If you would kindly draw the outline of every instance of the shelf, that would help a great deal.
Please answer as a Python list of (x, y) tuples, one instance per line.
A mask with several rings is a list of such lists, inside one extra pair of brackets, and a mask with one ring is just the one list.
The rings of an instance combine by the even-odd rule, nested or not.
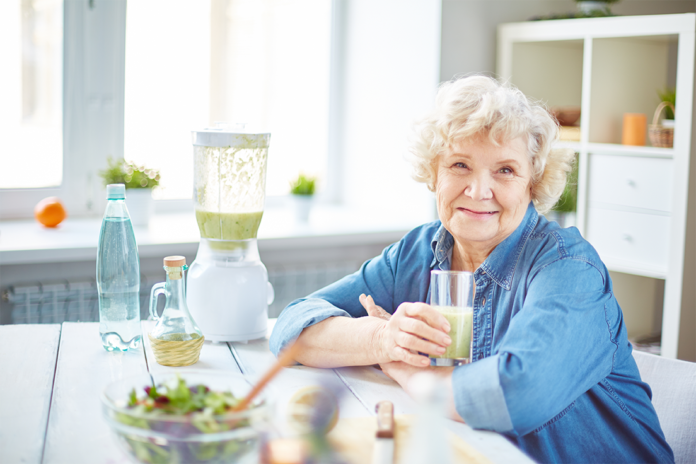
[(499, 29), (500, 35), (504, 40), (525, 41), (556, 41), (574, 39), (583, 39), (589, 36), (597, 38), (624, 37), (639, 36), (643, 39), (654, 37), (659, 41), (663, 40), (661, 36), (674, 34), (675, 30), (693, 33), (696, 27), (693, 12), (683, 14), (651, 15), (598, 18), (590, 18), (544, 21), (532, 21), (502, 25)]
[(608, 270), (610, 271), (647, 277), (661, 279), (666, 279), (668, 272), (666, 268), (658, 267), (650, 267), (642, 266), (634, 262), (610, 258), (601, 257)]
[(621, 156), (643, 157), (673, 159), (676, 151), (672, 148), (663, 148), (647, 146), (632, 146), (619, 144), (599, 143), (592, 143), (582, 144), (581, 142), (565, 141), (559, 141), (554, 144), (554, 148), (566, 148), (571, 149), (577, 152), (583, 151), (588, 153), (597, 154), (605, 154)]
[(597, 153), (617, 155), (622, 155), (638, 157), (642, 157), (665, 158), (669, 159), (673, 158), (675, 152), (673, 148), (664, 148), (645, 146), (634, 146), (618, 144), (598, 143), (589, 143), (586, 146), (588, 152), (593, 153)]
[[(628, 302), (633, 315), (650, 315), (662, 307), (663, 356), (696, 361), (696, 343), (693, 337), (685, 337), (684, 326), (693, 323), (696, 314), (687, 286), (694, 282), (694, 254), (688, 252), (688, 244), (694, 243), (694, 232), (685, 225), (693, 223), (695, 213), (689, 200), (690, 184), (694, 183), (693, 164), (696, 152), (692, 131), (694, 114), (693, 99), (696, 14), (689, 13), (673, 15), (652, 15), (515, 23), (498, 26), (497, 73), (533, 98), (545, 101), (548, 106), (572, 105), (581, 107), (581, 141), (557, 141), (553, 147), (571, 149), (578, 153), (578, 179), (577, 228), (598, 252), (608, 270), (628, 276), (615, 280), (615, 293)], [(624, 113), (643, 113), (649, 126), (660, 100), (656, 92), (666, 88), (676, 88), (677, 112), (674, 133), (674, 148), (621, 145)], [(636, 296), (647, 287), (654, 286), (656, 280), (662, 280), (663, 290), (645, 298)], [(655, 322), (634, 320), (626, 325), (636, 331)], [(646, 132), (645, 144), (651, 143)], [(641, 278), (652, 281), (639, 283)]]
[(553, 147), (556, 148), (564, 148), (571, 149), (577, 152), (581, 151), (582, 146), (580, 142), (568, 141), (559, 141), (555, 143), (554, 143)]

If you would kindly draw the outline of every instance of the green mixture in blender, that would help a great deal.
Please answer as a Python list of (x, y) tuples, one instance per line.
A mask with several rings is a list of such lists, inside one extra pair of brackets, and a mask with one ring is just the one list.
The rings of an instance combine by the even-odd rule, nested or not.
[(263, 211), (253, 212), (223, 213), (205, 211), (196, 209), (196, 218), (202, 238), (218, 240), (243, 240), (256, 238), (259, 226), (263, 215)]

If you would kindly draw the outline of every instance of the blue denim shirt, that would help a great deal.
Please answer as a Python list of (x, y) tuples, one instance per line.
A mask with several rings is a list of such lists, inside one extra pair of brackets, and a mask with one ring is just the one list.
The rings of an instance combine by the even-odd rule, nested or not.
[[(577, 463), (611, 463), (674, 462), (673, 454), (665, 439), (651, 401), (651, 389), (641, 380), (628, 340), (621, 310), (614, 296), (608, 271), (593, 248), (574, 228), (564, 229), (540, 216), (531, 203), (522, 222), (513, 233), (497, 246), (475, 273), (476, 289), (474, 304), (473, 363), (454, 368), (452, 379), (457, 412), (471, 427), (501, 432), (538, 462)], [(454, 239), (439, 221), (416, 228), (398, 242), (387, 247), (381, 255), (364, 263), (359, 271), (288, 306), (279, 317), (270, 340), (271, 350), (276, 354), (305, 328), (333, 316), (361, 317), (367, 315), (357, 299), (361, 293), (372, 295), (377, 304), (392, 314), (402, 302), (428, 302), (431, 269), (450, 269)]]

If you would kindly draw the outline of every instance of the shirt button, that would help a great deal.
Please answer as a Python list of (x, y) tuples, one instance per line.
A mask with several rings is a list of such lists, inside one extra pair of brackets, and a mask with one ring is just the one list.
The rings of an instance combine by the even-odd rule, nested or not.
[(484, 297), (482, 300), (482, 306), (485, 306), (486, 302), (486, 298)]

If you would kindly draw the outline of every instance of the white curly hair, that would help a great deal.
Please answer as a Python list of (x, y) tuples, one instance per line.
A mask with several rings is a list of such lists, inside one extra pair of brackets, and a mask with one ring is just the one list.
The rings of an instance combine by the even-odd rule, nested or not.
[(511, 85), (483, 75), (473, 75), (442, 83), (438, 91), (434, 109), (416, 124), (410, 151), (412, 155), (413, 179), (426, 184), (431, 191), (435, 191), (437, 176), (437, 158), (447, 150), (465, 141), (487, 136), (491, 142), (499, 146), (519, 137), (524, 137), (532, 170), (532, 199), (537, 210), (543, 214), (552, 209), (559, 199), (565, 187), (568, 174), (572, 168), (575, 157), (573, 150), (551, 148), (559, 133), (558, 124), (543, 105), (533, 101)]

